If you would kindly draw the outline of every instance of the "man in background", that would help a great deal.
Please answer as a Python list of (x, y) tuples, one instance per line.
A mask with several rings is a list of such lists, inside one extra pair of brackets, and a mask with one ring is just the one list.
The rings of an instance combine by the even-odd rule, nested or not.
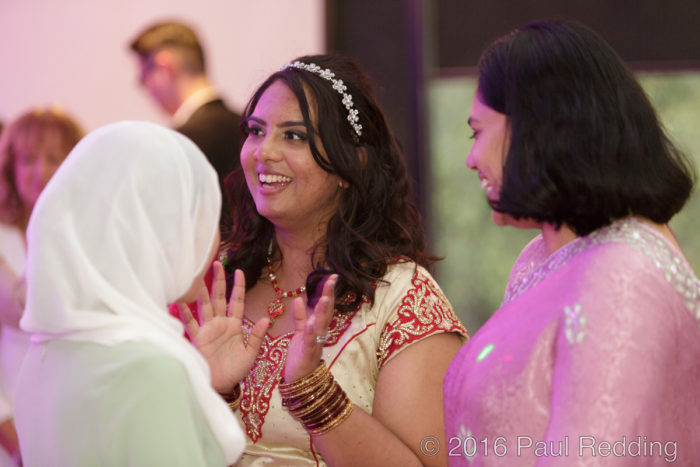
[(142, 31), (130, 44), (130, 49), (138, 55), (140, 74), (139, 81), (163, 111), (170, 115), (172, 128), (187, 136), (198, 145), (218, 173), (224, 199), (221, 222), (222, 230), (230, 226), (230, 218), (223, 181), (230, 172), (240, 166), (239, 157), (241, 141), (240, 115), (229, 109), (208, 78), (203, 48), (194, 30), (181, 22), (168, 21), (154, 24)]

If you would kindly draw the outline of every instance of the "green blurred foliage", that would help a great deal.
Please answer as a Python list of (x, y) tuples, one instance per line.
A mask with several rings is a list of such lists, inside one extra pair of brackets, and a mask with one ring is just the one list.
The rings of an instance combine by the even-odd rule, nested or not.
[[(433, 80), (429, 89), (429, 126), (432, 176), (431, 185), (431, 241), (434, 253), (445, 258), (435, 268), (436, 279), (470, 333), (475, 333), (499, 306), (512, 265), (520, 251), (539, 231), (494, 226), (490, 211), (476, 174), (465, 167), (465, 160), (471, 145), (471, 133), (467, 121), (476, 84), (474, 77)], [(700, 164), (700, 72), (683, 72), (679, 73), (639, 73), (640, 82), (649, 95), (670, 137), (687, 156), (695, 162), (696, 173)], [(670, 223), (691, 266), (697, 271), (700, 266), (700, 239), (696, 217), (700, 212), (700, 201), (696, 191), (686, 206)]]

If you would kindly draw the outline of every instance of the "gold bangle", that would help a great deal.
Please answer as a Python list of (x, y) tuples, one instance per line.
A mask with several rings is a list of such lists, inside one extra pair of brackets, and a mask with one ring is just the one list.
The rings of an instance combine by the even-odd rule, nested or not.
[(229, 406), (232, 411), (234, 412), (239, 408), (240, 404), (240, 395), (236, 400), (228, 403)]
[(236, 411), (239, 407), (242, 394), (241, 386), (240, 383), (237, 383), (232, 392), (227, 394), (218, 393), (224, 400), (228, 404), (232, 411)]
[(317, 411), (319, 409), (323, 409), (326, 404), (329, 400), (332, 400), (339, 395), (338, 390), (342, 391), (339, 386), (336, 384), (331, 386), (329, 390), (323, 393), (318, 397), (311, 400), (311, 402), (300, 407), (294, 407), (290, 408), (290, 412), (298, 419), (303, 419)]
[(314, 385), (310, 385), (301, 390), (296, 390), (280, 389), (280, 393), (282, 396), (283, 400), (286, 399), (301, 401), (307, 398), (320, 391), (321, 388), (326, 388), (332, 381), (329, 380), (328, 375), (325, 375), (324, 379), (320, 380)]
[(312, 400), (317, 399), (319, 394), (325, 394), (330, 387), (333, 381), (332, 376), (329, 372), (328, 375), (315, 386), (310, 386), (303, 391), (288, 393), (281, 391), (283, 404), (288, 405), (291, 407), (299, 407), (307, 404)]
[(330, 421), (321, 425), (317, 427), (307, 427), (307, 431), (312, 435), (318, 435), (326, 433), (330, 431), (338, 426), (344, 422), (351, 414), (355, 405), (347, 398), (347, 403), (344, 407), (342, 411)]
[(308, 405), (314, 404), (314, 400), (323, 399), (323, 395), (327, 393), (333, 382), (333, 377), (323, 361), (313, 372), (291, 383), (280, 383), (279, 388), (283, 406), (289, 409), (293, 414), (296, 411), (305, 409)]
[(336, 393), (338, 395), (331, 402), (329, 405), (320, 407), (317, 411), (310, 413), (305, 419), (309, 421), (308, 425), (312, 426), (323, 425), (332, 419), (340, 413), (349, 399), (347, 397), (339, 386), (337, 386), (338, 390)]
[(353, 404), (322, 361), (318, 367), (309, 374), (290, 383), (280, 382), (279, 387), (283, 405), (295, 419), (302, 423), (309, 433), (313, 435), (323, 434), (335, 428), (348, 418), (353, 409)]
[(296, 393), (305, 390), (310, 386), (314, 386), (327, 377), (328, 370), (323, 359), (321, 360), (318, 366), (310, 373), (298, 379), (291, 382), (285, 382), (283, 377), (279, 384), (280, 393)]

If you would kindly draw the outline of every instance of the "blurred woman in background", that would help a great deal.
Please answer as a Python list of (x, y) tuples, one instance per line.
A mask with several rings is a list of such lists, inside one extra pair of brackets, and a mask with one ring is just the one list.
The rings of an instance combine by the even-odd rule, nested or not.
[(0, 421), (0, 445), (12, 456), (18, 456), (17, 438), (11, 419), (16, 380), (20, 365), (29, 344), (28, 336), (19, 329), (19, 323), (25, 299), (24, 273), (26, 254), (26, 230), (31, 212), (39, 195), (48, 181), (73, 147), (83, 137), (83, 131), (78, 123), (62, 110), (53, 107), (32, 109), (8, 124), (0, 135), (0, 322), (2, 327), (0, 341)]

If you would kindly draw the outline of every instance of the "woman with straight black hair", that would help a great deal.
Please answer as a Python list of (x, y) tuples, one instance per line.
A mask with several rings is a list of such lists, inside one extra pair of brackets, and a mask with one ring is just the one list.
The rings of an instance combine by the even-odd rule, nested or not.
[(453, 464), (486, 465), (589, 465), (593, 462), (614, 465), (652, 465), (679, 460), (682, 465), (700, 464), (700, 446), (692, 433), (700, 422), (700, 284), (667, 223), (682, 207), (692, 191), (695, 175), (690, 164), (668, 139), (645, 93), (612, 48), (595, 32), (576, 22), (547, 21), (529, 24), (492, 43), (480, 58), (478, 85), (469, 119), (475, 140), (466, 161), (468, 168), (477, 171), (497, 224), (541, 229), (541, 233), (527, 245), (513, 267), (502, 306), (462, 349), (449, 368), (444, 387), (447, 438), (457, 457), (450, 457)]

